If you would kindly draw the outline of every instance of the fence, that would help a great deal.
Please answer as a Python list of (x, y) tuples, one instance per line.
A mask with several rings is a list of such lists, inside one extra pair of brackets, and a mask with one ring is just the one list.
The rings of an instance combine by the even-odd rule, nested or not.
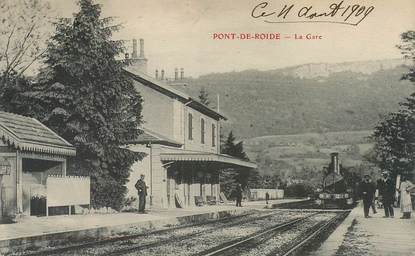
[(267, 191), (271, 199), (280, 199), (284, 197), (284, 190), (280, 189), (250, 189), (251, 196), (251, 200), (265, 200), (266, 196)]

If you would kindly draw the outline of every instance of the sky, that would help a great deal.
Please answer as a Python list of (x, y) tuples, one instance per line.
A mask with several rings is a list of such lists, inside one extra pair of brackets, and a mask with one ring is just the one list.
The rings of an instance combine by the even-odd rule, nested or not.
[[(415, 0), (343, 0), (345, 6), (358, 4), (367, 8), (371, 5), (375, 7), (360, 24), (356, 26), (328, 23), (283, 23), (273, 24), (264, 22), (264, 19), (255, 19), (250, 16), (254, 6), (266, 1), (260, 0), (122, 0), (95, 0), (102, 5), (103, 16), (116, 16), (116, 21), (124, 26), (113, 38), (127, 40), (143, 38), (145, 42), (145, 55), (149, 60), (149, 70), (150, 76), (157, 69), (164, 69), (167, 76), (173, 76), (174, 68), (184, 68), (186, 76), (197, 76), (214, 72), (222, 72), (239, 71), (248, 69), (269, 70), (308, 63), (326, 62), (330, 63), (397, 58), (403, 57), (395, 46), (400, 43), (400, 33), (409, 30), (415, 30)], [(292, 15), (302, 7), (312, 5), (315, 10), (327, 11), (331, 4), (342, 2), (339, 0), (268, 0), (268, 9), (256, 9), (259, 10), (280, 11), (285, 4), (295, 4)], [(214, 33), (250, 33), (279, 33), (283, 36), (291, 36), (291, 39), (277, 40), (213, 40)], [(69, 17), (79, 9), (74, 0), (51, 0), (52, 7), (58, 16)], [(301, 35), (309, 34), (322, 36), (320, 40), (293, 40), (294, 34)], [(131, 47), (133, 43), (129, 40), (127, 46)]]

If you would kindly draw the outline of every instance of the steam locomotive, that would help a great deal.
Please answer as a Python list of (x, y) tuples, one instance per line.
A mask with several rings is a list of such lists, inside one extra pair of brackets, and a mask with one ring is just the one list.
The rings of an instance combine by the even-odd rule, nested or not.
[(338, 208), (343, 209), (352, 208), (355, 203), (355, 199), (354, 190), (352, 184), (347, 184), (347, 180), (342, 173), (340, 163), (339, 165), (338, 152), (330, 153), (331, 158), (331, 162), (324, 173), (322, 187), (317, 189), (315, 193), (315, 202), (319, 207), (324, 209), (333, 208)]

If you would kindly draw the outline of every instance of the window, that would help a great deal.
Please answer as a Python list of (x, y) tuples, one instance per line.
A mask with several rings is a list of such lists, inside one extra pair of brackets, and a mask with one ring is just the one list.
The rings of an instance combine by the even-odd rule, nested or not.
[(202, 117), (201, 122), (201, 143), (204, 144), (205, 142), (205, 121)]
[(216, 129), (215, 124), (212, 124), (212, 147), (216, 146)]
[(193, 117), (191, 113), (189, 113), (188, 116), (188, 138), (189, 140), (193, 140), (192, 130), (193, 130), (192, 124), (193, 120)]

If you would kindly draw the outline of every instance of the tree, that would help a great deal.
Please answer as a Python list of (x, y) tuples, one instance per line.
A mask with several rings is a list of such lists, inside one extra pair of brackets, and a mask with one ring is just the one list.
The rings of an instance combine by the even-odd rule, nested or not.
[[(226, 171), (228, 172), (223, 176), (221, 184), (225, 191), (228, 189), (233, 189), (237, 182), (242, 184), (242, 187), (247, 187), (250, 174), (250, 170), (246, 168), (233, 168)], [(229, 155), (238, 158), (242, 160), (249, 161), (249, 159), (243, 149), (243, 142), (235, 142), (236, 139), (232, 131), (228, 135), (228, 136), (224, 143), (221, 147), (221, 153)]]
[[(409, 31), (402, 33), (401, 37), (402, 41), (401, 45), (398, 45), (398, 47), (401, 51), (405, 58), (410, 59), (415, 63), (415, 31)], [(415, 82), (415, 67), (414, 64), (411, 68), (410, 66), (409, 72), (405, 74), (404, 73), (403, 79), (408, 80), (412, 82)]]
[(397, 174), (413, 172), (413, 168), (415, 163), (415, 115), (414, 117), (415, 106), (413, 103), (409, 104), (414, 99), (408, 98), (407, 107), (402, 108), (399, 112), (391, 114), (376, 127), (373, 136), (375, 140), (375, 148), (376, 156), (375, 160), (381, 169), (392, 171), (395, 177)]
[(243, 143), (242, 141), (237, 143), (235, 141), (236, 139), (231, 130), (226, 140), (223, 145), (222, 144), (221, 151), (222, 153), (230, 155), (243, 160), (249, 160), (246, 154), (243, 149)]
[(134, 89), (133, 82), (123, 70), (124, 63), (115, 59), (123, 51), (122, 42), (111, 40), (112, 32), (119, 28), (112, 24), (112, 18), (101, 18), (101, 8), (91, 0), (80, 0), (78, 3), (80, 7), (79, 13), (74, 14), (74, 19), (61, 19), (56, 26), (56, 31), (49, 42), (45, 56), (45, 68), (41, 70), (39, 77), (39, 84), (31, 91), (24, 95), (38, 104), (43, 111), (36, 111), (36, 117), (70, 142), (77, 148), (77, 156), (69, 163), (68, 174), (85, 175), (91, 176), (91, 195), (93, 207), (111, 207), (115, 209), (120, 209), (126, 192), (125, 184), (128, 180), (131, 165), (142, 158), (142, 154), (133, 152), (122, 146), (136, 138), (141, 132), (138, 128), (141, 123), (142, 98), (138, 92)]
[(250, 188), (259, 188), (272, 189), (281, 188), (284, 186), (284, 182), (281, 180), (280, 176), (276, 174), (270, 175), (262, 175), (256, 170), (250, 170), (248, 179), (248, 183)]
[(227, 197), (228, 198), (235, 198), (234, 192), (236, 187), (237, 182), (236, 178), (237, 174), (233, 169), (224, 169), (226, 170), (222, 170), (219, 176), (220, 189)]
[(207, 92), (204, 87), (202, 87), (199, 93), (199, 99), (201, 103), (207, 106), (209, 106), (210, 102), (209, 100), (209, 96)]
[(256, 170), (251, 170), (248, 179), (249, 188), (264, 188), (263, 178), (260, 173)]
[(292, 184), (287, 186), (284, 193), (284, 196), (291, 197), (306, 197), (314, 193), (314, 189), (310, 184), (306, 183), (295, 183), (297, 184)]
[(13, 110), (8, 103), (15, 104), (17, 93), (21, 92), (28, 85), (28, 81), (22, 75), (37, 61), (42, 57), (45, 47), (45, 42), (49, 35), (51, 24), (51, 20), (49, 16), (50, 8), (48, 2), (35, 0), (3, 0), (0, 4), (1, 23), (0, 30), (0, 109), (12, 112)]
[[(221, 189), (225, 194), (229, 198), (233, 197), (233, 193), (235, 190), (236, 185), (237, 181), (236, 176), (237, 178), (237, 172), (233, 169), (226, 169), (221, 172), (220, 177), (220, 183)], [(221, 136), (221, 153), (224, 154), (228, 154), (233, 146), (234, 146), (235, 137), (233, 135), (232, 131), (231, 131), (225, 141), (222, 133)]]
[[(400, 110), (394, 113), (390, 113), (387, 117), (376, 126), (372, 137), (375, 141), (374, 153), (370, 157), (372, 161), (379, 165), (380, 169), (385, 169), (391, 171), (394, 175), (401, 174), (414, 175), (415, 157), (415, 92), (400, 104)], [(405, 57), (411, 59), (413, 63), (408, 72), (402, 78), (415, 83), (415, 31), (409, 31), (401, 34), (402, 44), (398, 46)]]

